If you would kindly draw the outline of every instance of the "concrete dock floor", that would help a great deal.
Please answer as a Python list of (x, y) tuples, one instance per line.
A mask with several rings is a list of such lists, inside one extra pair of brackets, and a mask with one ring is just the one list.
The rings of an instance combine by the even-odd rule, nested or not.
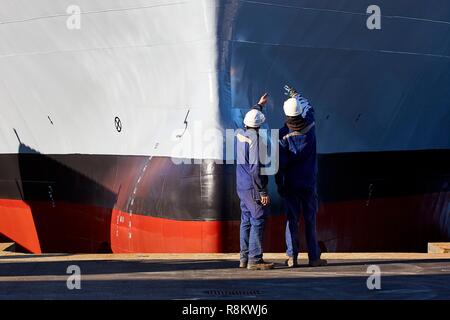
[[(238, 254), (163, 254), (79, 255), (57, 254), (34, 255), (0, 252), (0, 299), (200, 299), (450, 299), (450, 254), (372, 253), (359, 253), (345, 254), (329, 253), (323, 255), (329, 262), (329, 266), (318, 268), (307, 267), (306, 255), (301, 255), (300, 268), (290, 269), (283, 266), (284, 254), (266, 254), (264, 258), (277, 263), (276, 269), (267, 271), (251, 271), (237, 268)], [(81, 290), (67, 288), (67, 268), (72, 265), (79, 266), (81, 273)], [(367, 289), (367, 279), (372, 274), (366, 271), (370, 265), (379, 266), (381, 273), (381, 290), (371, 290)]]

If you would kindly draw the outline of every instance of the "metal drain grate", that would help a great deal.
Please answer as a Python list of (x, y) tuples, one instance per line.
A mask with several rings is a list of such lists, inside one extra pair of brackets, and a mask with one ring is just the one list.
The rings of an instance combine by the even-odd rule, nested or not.
[(213, 296), (255, 296), (260, 295), (262, 294), (260, 290), (210, 290), (206, 291), (206, 294)]

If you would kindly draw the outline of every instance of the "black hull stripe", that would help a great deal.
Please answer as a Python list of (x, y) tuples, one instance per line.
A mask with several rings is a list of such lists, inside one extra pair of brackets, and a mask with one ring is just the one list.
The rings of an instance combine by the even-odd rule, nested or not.
[[(169, 158), (157, 157), (106, 155), (44, 155), (32, 152), (23, 145), (19, 154), (0, 154), (0, 198), (33, 201), (77, 203), (107, 208), (116, 208), (124, 211), (178, 220), (226, 220), (239, 219), (239, 205), (235, 190), (235, 174), (233, 165), (213, 164), (209, 161), (205, 161), (201, 164), (189, 164), (175, 165)], [(423, 151), (330, 154), (319, 155), (318, 193), (320, 201), (324, 203), (373, 199), (450, 192), (450, 150), (429, 150)], [(272, 177), (270, 190), (274, 199), (272, 207), (275, 212), (281, 211), (281, 206)]]

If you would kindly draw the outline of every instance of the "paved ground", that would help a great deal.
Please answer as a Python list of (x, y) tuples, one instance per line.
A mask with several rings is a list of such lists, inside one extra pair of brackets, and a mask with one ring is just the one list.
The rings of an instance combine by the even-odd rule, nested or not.
[[(204, 255), (154, 255), (148, 254), (118, 255), (30, 255), (7, 253), (0, 253), (0, 299), (256, 299), (450, 299), (450, 254), (329, 254), (325, 256), (329, 261), (329, 266), (320, 268), (306, 268), (306, 260), (303, 255), (301, 262), (304, 266), (294, 269), (288, 269), (283, 266), (283, 254), (267, 254), (266, 259), (278, 262), (277, 269), (269, 271), (252, 271), (236, 269), (238, 255), (232, 254)], [(381, 271), (381, 290), (368, 290), (366, 284), (368, 276), (367, 269), (369, 265), (378, 265)], [(67, 268), (71, 265), (78, 265), (81, 271), (81, 290), (69, 290), (66, 285), (68, 277)]]

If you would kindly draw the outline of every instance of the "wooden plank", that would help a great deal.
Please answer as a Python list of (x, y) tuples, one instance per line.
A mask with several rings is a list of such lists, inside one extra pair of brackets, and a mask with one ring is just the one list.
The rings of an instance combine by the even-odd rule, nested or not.
[(434, 253), (432, 254), (441, 253), (450, 253), (450, 242), (445, 242), (447, 243), (428, 243), (428, 253)]

